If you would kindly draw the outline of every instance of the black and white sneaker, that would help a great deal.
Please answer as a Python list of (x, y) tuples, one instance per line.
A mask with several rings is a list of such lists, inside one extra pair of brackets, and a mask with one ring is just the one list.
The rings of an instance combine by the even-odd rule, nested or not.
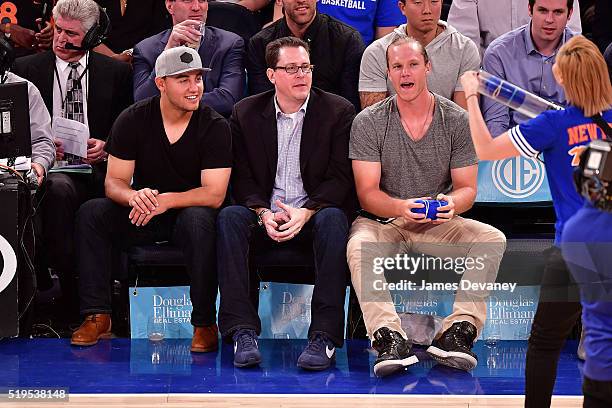
[(297, 366), (307, 370), (320, 371), (327, 369), (335, 362), (336, 356), (336, 350), (332, 341), (323, 333), (316, 333), (311, 335), (307, 346), (298, 359)]
[(438, 340), (434, 340), (431, 346), (427, 349), (427, 353), (438, 362), (447, 366), (468, 371), (474, 368), (477, 364), (477, 356), (471, 350), (477, 334), (477, 330), (474, 325), (466, 321), (454, 323), (450, 328), (446, 330)]
[(386, 327), (382, 327), (373, 334), (374, 340), (372, 344), (373, 348), (378, 351), (378, 357), (374, 364), (374, 374), (379, 377), (387, 376), (413, 364), (417, 363), (418, 359), (411, 351), (411, 342), (405, 339), (397, 332)]

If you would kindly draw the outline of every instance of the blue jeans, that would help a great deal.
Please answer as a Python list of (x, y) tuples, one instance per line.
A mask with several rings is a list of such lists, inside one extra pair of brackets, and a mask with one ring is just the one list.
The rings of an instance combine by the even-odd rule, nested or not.
[(258, 227), (256, 214), (244, 206), (231, 206), (222, 210), (217, 219), (217, 251), (219, 284), (221, 296), (219, 316), (219, 326), (223, 337), (230, 338), (234, 331), (241, 328), (253, 329), (259, 334), (261, 330), (261, 323), (256, 309), (250, 300), (249, 255), (259, 249), (271, 249), (287, 246), (295, 247), (297, 251), (311, 244), (315, 258), (315, 284), (311, 306), (311, 323), (308, 334), (324, 333), (339, 347), (343, 345), (344, 333), (344, 303), (348, 274), (346, 259), (346, 247), (348, 236), (348, 221), (343, 211), (337, 208), (326, 208), (319, 211), (308, 221), (298, 235), (290, 241), (279, 243), (269, 238), (263, 227)]

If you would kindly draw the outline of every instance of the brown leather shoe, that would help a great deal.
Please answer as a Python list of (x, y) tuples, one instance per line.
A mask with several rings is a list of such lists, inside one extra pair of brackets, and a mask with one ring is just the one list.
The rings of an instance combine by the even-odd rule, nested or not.
[(110, 314), (94, 314), (87, 316), (79, 328), (72, 334), (71, 341), (71, 345), (84, 346), (88, 346), (95, 345), (99, 339), (107, 339), (111, 337), (111, 319)]
[(218, 348), (218, 328), (216, 324), (204, 327), (194, 327), (194, 332), (192, 340), (191, 351), (194, 352), (207, 352), (216, 351)]

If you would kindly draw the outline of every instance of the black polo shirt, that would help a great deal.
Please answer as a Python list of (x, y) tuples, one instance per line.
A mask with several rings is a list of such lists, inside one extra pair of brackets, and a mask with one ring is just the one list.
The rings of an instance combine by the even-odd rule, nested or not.
[[(302, 39), (308, 43), (310, 48), (310, 61), (315, 67), (313, 73), (313, 86), (341, 96), (351, 101), (359, 112), (360, 108), (358, 89), (358, 85), (360, 62), (365, 47), (358, 31), (342, 22), (330, 16), (317, 13), (316, 17), (306, 31)], [(274, 88), (266, 76), (265, 49), (267, 44), (276, 39), (293, 35), (287, 25), (284, 17), (252, 37), (248, 46), (246, 67), (248, 75), (249, 94), (253, 95)]]

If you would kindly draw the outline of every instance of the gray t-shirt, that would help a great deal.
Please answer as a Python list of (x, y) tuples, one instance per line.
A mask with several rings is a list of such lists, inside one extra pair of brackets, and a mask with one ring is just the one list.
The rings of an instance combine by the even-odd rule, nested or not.
[[(437, 24), (445, 29), (425, 47), (432, 65), (432, 70), (428, 76), (428, 89), (432, 92), (442, 96), (448, 99), (452, 99), (454, 92), (463, 90), (459, 81), (462, 74), (470, 70), (479, 70), (481, 61), (478, 48), (472, 41), (445, 22), (440, 20)], [(366, 48), (361, 61), (359, 80), (359, 92), (387, 92), (391, 95), (395, 94), (393, 87), (387, 76), (386, 52), (389, 45), (399, 36), (406, 36), (406, 24), (398, 27), (391, 33), (375, 41)]]
[(477, 158), (469, 131), (468, 114), (453, 102), (434, 94), (435, 98), (435, 107), (433, 119), (425, 136), (419, 141), (413, 141), (405, 131), (401, 123), (395, 95), (365, 109), (356, 116), (351, 131), (349, 157), (353, 160), (376, 162), (381, 162), (381, 175), (380, 186), (381, 190), (394, 198), (405, 199), (429, 196), (433, 198), (440, 193), (447, 193), (452, 189), (451, 169), (466, 167), (477, 164)]

